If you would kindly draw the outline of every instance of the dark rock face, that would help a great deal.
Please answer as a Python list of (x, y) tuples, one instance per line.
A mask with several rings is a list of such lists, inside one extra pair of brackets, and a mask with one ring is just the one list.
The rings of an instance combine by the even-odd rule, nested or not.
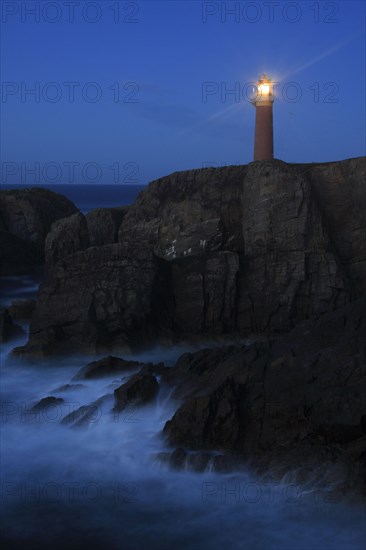
[(74, 378), (75, 380), (100, 378), (101, 377), (113, 374), (119, 374), (131, 370), (139, 369), (143, 366), (140, 362), (126, 360), (122, 358), (112, 356), (108, 356), (104, 358), (90, 363), (78, 371)]
[(30, 243), (25, 242), (20, 238), (7, 231), (0, 231), (0, 276), (17, 275), (31, 272), (43, 262), (43, 253)]
[[(56, 220), (70, 216), (78, 211), (74, 204), (65, 197), (46, 189), (34, 188), (8, 191), (1, 191), (0, 216), (2, 223), (1, 241), (4, 241), (4, 250), (1, 246), (3, 259), (2, 274), (15, 274), (27, 272), (32, 267), (42, 263), (44, 255), (43, 249), (46, 236), (52, 225)], [(11, 255), (11, 247), (6, 245), (7, 240), (11, 242), (11, 246), (22, 247), (24, 256), (22, 261), (22, 257), (16, 249)]]
[(156, 335), (164, 313), (164, 296), (160, 295), (164, 287), (158, 267), (158, 261), (151, 252), (136, 247), (129, 252), (121, 243), (99, 247), (92, 247), (68, 256), (56, 264), (40, 290), (36, 308), (33, 315), (30, 330), (30, 344), (25, 348), (20, 348), (16, 353), (32, 352), (36, 355), (64, 353), (72, 350), (89, 353), (103, 353), (113, 349), (123, 352), (128, 351), (131, 346), (138, 347), (150, 341)]
[(245, 386), (229, 378), (209, 395), (198, 396), (189, 400), (180, 407), (172, 420), (166, 424), (165, 430), (169, 435), (169, 439), (172, 444), (178, 444), (183, 443), (190, 448), (195, 449), (205, 448), (215, 449), (220, 442), (219, 450), (242, 451), (241, 445), (244, 431), (246, 427), (245, 420)]
[(114, 394), (116, 402), (115, 410), (120, 411), (130, 405), (135, 405), (139, 406), (151, 402), (156, 396), (159, 389), (159, 385), (155, 377), (150, 374), (136, 374), (130, 378), (130, 380), (115, 390)]
[(76, 252), (84, 250), (89, 247), (89, 238), (88, 229), (85, 217), (79, 212), (68, 217), (58, 220), (52, 226), (50, 231), (47, 235), (45, 242), (45, 266), (48, 271), (54, 267), (58, 261)]
[(344, 305), (350, 297), (349, 285), (350, 281), (344, 272), (341, 260), (332, 246), (325, 221), (322, 216), (313, 192), (313, 182), (304, 171), (299, 168), (281, 163), (253, 163), (249, 168), (244, 182), (243, 213), (242, 220), (246, 267), (244, 271), (245, 289), (242, 295), (243, 304), (239, 322), (243, 331), (256, 327), (260, 331), (267, 329), (274, 331), (287, 331), (299, 321)]
[[(90, 237), (99, 246), (64, 256), (42, 287), (32, 320), (29, 346), (24, 351), (38, 353), (69, 351), (73, 346), (83, 352), (140, 347), (159, 338), (166, 341), (212, 336), (258, 333), (274, 334), (288, 331), (301, 321), (341, 307), (353, 299), (365, 294), (366, 239), (365, 194), (362, 183), (365, 170), (365, 158), (358, 158), (340, 162), (315, 165), (290, 165), (280, 161), (262, 161), (243, 166), (198, 170), (176, 173), (151, 183), (124, 215), (119, 231), (119, 244), (102, 244), (111, 239), (119, 222), (107, 222), (105, 235), (98, 230), (107, 212), (93, 214), (88, 222)], [(54, 343), (64, 341), (58, 350)]]
[(0, 343), (6, 343), (11, 341), (23, 335), (24, 333), (23, 329), (19, 326), (13, 322), (12, 316), (9, 313), (8, 309), (2, 308), (0, 310)]
[(322, 316), (315, 322), (305, 322), (283, 337), (267, 344), (221, 349), (221, 359), (216, 350), (208, 350), (194, 354), (185, 354), (178, 363), (177, 381), (181, 390), (180, 395), (189, 396), (163, 430), (171, 444), (196, 449), (229, 451), (240, 455), (261, 471), (280, 464), (284, 471), (296, 468), (311, 472), (317, 465), (333, 466), (334, 481), (347, 479), (348, 485), (354, 489), (360, 484), (364, 488), (365, 473), (366, 439), (363, 423), (366, 399), (366, 300), (361, 299), (334, 312)]
[(241, 202), (243, 181), (247, 170), (247, 166), (216, 169), (195, 170), (173, 174), (151, 183), (148, 189), (139, 195), (136, 201), (129, 209), (120, 228), (119, 241), (132, 243), (137, 240), (148, 244), (156, 256), (164, 262), (170, 285), (164, 292), (170, 294), (174, 307), (171, 313), (170, 325), (179, 335), (202, 334), (222, 334), (236, 329), (235, 303), (238, 297), (237, 277), (240, 267), (240, 259), (244, 248), (241, 225)]
[(364, 184), (366, 177), (366, 167), (365, 158), (330, 163), (305, 166), (313, 183), (312, 188), (315, 199), (319, 204), (332, 246), (340, 260), (343, 268), (351, 282), (351, 289), (352, 297), (356, 298), (366, 294), (366, 259), (365, 214), (366, 192)]
[(14, 300), (9, 307), (9, 312), (13, 320), (18, 321), (29, 321), (31, 317), (36, 304), (35, 300), (31, 299), (21, 299), (19, 300)]
[(114, 208), (99, 208), (89, 212), (86, 216), (90, 242), (90, 246), (100, 246), (108, 244), (113, 244), (118, 242), (118, 232), (124, 217), (128, 210), (128, 207), (118, 207)]

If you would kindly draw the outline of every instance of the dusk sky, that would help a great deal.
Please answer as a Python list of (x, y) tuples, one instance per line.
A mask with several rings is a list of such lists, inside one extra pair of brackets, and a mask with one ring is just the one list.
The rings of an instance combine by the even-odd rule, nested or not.
[[(288, 162), (323, 162), (365, 155), (365, 3), (361, 1), (242, 2), (158, 1), (118, 2), (106, 0), (99, 2), (16, 2), (3, 0), (2, 5), (2, 182), (29, 185), (40, 183), (87, 183), (95, 178), (98, 183), (144, 183), (175, 171), (211, 165), (245, 164), (253, 160), (255, 110), (249, 101), (252, 84), (262, 72), (268, 72), (277, 83), (274, 110), (275, 157)], [(40, 181), (26, 171), (35, 167), (38, 162), (40, 169)]]

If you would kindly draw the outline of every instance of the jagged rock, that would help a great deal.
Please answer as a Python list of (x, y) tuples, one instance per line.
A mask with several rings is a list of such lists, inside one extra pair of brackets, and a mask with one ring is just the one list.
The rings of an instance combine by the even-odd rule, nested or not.
[(77, 425), (82, 426), (88, 424), (91, 420), (95, 418), (96, 408), (92, 405), (84, 405), (79, 407), (79, 408), (72, 412), (67, 415), (62, 419), (61, 424), (69, 426), (70, 425)]
[[(365, 489), (363, 478), (365, 472), (366, 438), (363, 426), (366, 400), (366, 300), (362, 299), (319, 318), (316, 322), (303, 322), (285, 336), (263, 346), (257, 345), (222, 349), (220, 358), (216, 350), (208, 350), (194, 354), (185, 354), (178, 366), (181, 371), (176, 383), (182, 384), (181, 394), (188, 396), (171, 420), (166, 423), (164, 430), (171, 444), (196, 449), (230, 451), (246, 460), (261, 472), (279, 466), (285, 472), (294, 469), (313, 472), (316, 465), (323, 464), (324, 469), (333, 464), (334, 477), (330, 480), (337, 483), (337, 478), (345, 480), (355, 489), (359, 483)], [(181, 375), (185, 369), (186, 377)]]
[(9, 313), (8, 309), (2, 308), (0, 310), (0, 342), (5, 343), (9, 342), (25, 334), (22, 328), (13, 322), (11, 315)]
[(71, 412), (62, 419), (61, 424), (78, 428), (87, 426), (91, 424), (99, 421), (103, 413), (103, 405), (111, 399), (111, 395), (103, 395), (92, 403), (88, 405), (84, 405)]
[(84, 379), (93, 379), (133, 370), (141, 369), (144, 365), (136, 361), (126, 360), (120, 357), (109, 356), (90, 363), (80, 369), (73, 379), (77, 380)]
[(74, 351), (99, 354), (113, 350), (124, 353), (151, 341), (157, 334), (166, 313), (166, 297), (163, 293), (166, 287), (162, 281), (164, 276), (159, 268), (158, 261), (150, 251), (136, 246), (128, 252), (123, 244), (118, 243), (101, 247), (92, 247), (68, 256), (56, 265), (40, 290), (37, 303), (30, 326), (30, 341), (28, 346), (14, 350), (16, 354), (30, 353), (37, 356)]
[(52, 396), (48, 396), (48, 397), (43, 398), (36, 404), (32, 407), (32, 411), (43, 411), (49, 407), (58, 406), (63, 404), (64, 403), (64, 399), (57, 397)]
[(169, 434), (169, 440), (171, 444), (183, 444), (192, 449), (206, 448), (233, 451), (243, 451), (241, 444), (242, 435), (245, 431), (245, 386), (238, 383), (229, 378), (209, 395), (195, 397), (185, 402), (178, 410), (171, 421), (166, 422), (164, 431)]
[[(166, 341), (193, 340), (197, 338), (257, 334), (275, 335), (289, 330), (302, 321), (336, 309), (365, 292), (363, 276), (366, 254), (364, 193), (362, 183), (366, 159), (360, 158), (340, 162), (315, 165), (291, 165), (278, 160), (257, 162), (244, 166), (197, 170), (176, 173), (151, 183), (128, 210), (119, 229), (119, 244), (100, 246), (66, 256), (42, 287), (31, 324), (29, 345), (24, 351), (33, 353), (68, 352), (72, 346), (81, 351), (97, 352), (106, 350), (141, 347), (158, 339)], [(352, 246), (346, 249), (341, 246), (352, 236)], [(332, 204), (342, 220), (338, 227)]]
[(117, 207), (115, 208), (98, 208), (86, 214), (86, 218), (88, 229), (90, 242), (90, 246), (100, 246), (108, 244), (113, 244), (118, 242), (118, 232), (124, 217), (128, 210), (128, 207)]
[(196, 256), (202, 257), (203, 253), (221, 250), (241, 251), (243, 247), (242, 233), (240, 224), (242, 185), (248, 166), (232, 166), (218, 169), (211, 168), (174, 173), (153, 182), (138, 196), (134, 204), (130, 206), (119, 231), (119, 242), (128, 242), (144, 241), (154, 247), (157, 256), (168, 261)]
[(43, 262), (44, 254), (44, 242), (53, 222), (61, 218), (67, 217), (78, 211), (74, 204), (65, 197), (48, 189), (32, 188), (33, 189), (7, 190), (0, 191), (0, 216), (2, 220), (1, 243), (1, 255), (2, 263), (1, 274), (14, 274), (25, 273)]
[(48, 271), (54, 267), (58, 261), (76, 252), (84, 250), (90, 246), (87, 223), (84, 215), (79, 212), (68, 217), (58, 220), (52, 226), (50, 231), (47, 235), (45, 243), (45, 260), (46, 270)]
[(115, 390), (114, 394), (116, 402), (115, 409), (117, 411), (121, 411), (130, 404), (139, 406), (151, 402), (156, 396), (159, 389), (159, 385), (155, 377), (150, 374), (137, 374), (132, 376), (130, 380)]
[(17, 300), (13, 300), (11, 304), (8, 309), (11, 316), (13, 320), (20, 321), (29, 321), (31, 317), (36, 304), (36, 301), (32, 299), (21, 299)]

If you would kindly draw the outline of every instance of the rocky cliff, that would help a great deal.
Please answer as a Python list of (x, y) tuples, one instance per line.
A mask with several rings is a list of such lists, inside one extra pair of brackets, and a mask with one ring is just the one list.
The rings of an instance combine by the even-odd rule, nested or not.
[[(75, 351), (89, 353), (142, 348), (150, 343), (216, 339), (215, 347), (181, 355), (173, 369), (158, 365), (135, 365), (137, 373), (114, 394), (116, 411), (131, 401), (140, 405), (155, 398), (161, 384), (171, 386), (180, 406), (162, 431), (171, 449), (157, 457), (175, 468), (204, 470), (209, 463), (221, 471), (244, 464), (276, 481), (286, 474), (296, 483), (308, 482), (340, 492), (365, 492), (366, 454), (366, 349), (364, 336), (366, 328), (366, 224), (365, 157), (327, 164), (291, 165), (278, 161), (259, 161), (246, 166), (179, 172), (151, 183), (128, 210), (97, 210), (85, 217), (78, 213), (54, 223), (46, 239), (47, 272), (35, 306), (28, 309), (32, 314), (29, 343), (15, 353), (38, 356)], [(107, 357), (84, 367), (82, 374), (96, 376), (131, 365), (119, 357)], [(82, 425), (90, 405), (81, 406), (76, 421)], [(224, 345), (221, 340), (238, 338), (240, 343)]]
[[(32, 318), (29, 343), (25, 350), (39, 354), (76, 349), (92, 353), (112, 349), (137, 348), (160, 339), (164, 341), (256, 334), (272, 335), (289, 331), (301, 321), (332, 311), (365, 294), (366, 256), (365, 157), (332, 163), (302, 165), (290, 164), (275, 160), (255, 162), (248, 165), (179, 172), (152, 182), (120, 218), (118, 242), (114, 242), (112, 223), (109, 237), (93, 237), (92, 243), (100, 245), (87, 247), (85, 223), (72, 224), (72, 240), (84, 243), (77, 251), (63, 247), (62, 232), (55, 232), (52, 238), (53, 266), (41, 288)], [(98, 213), (95, 229), (99, 234), (100, 217)], [(62, 258), (56, 251), (63, 249)]]
[[(366, 302), (364, 298), (322, 316), (317, 320), (305, 321), (285, 335), (271, 342), (222, 347), (184, 354), (167, 374), (169, 383), (176, 385), (175, 394), (183, 402), (171, 420), (167, 422), (164, 432), (172, 446), (200, 451), (228, 451), (262, 473), (275, 473), (277, 478), (292, 471), (292, 480), (300, 484), (305, 480), (342, 491), (360, 491), (366, 495), (366, 346), (364, 336), (366, 332)], [(176, 450), (169, 459), (174, 461)]]

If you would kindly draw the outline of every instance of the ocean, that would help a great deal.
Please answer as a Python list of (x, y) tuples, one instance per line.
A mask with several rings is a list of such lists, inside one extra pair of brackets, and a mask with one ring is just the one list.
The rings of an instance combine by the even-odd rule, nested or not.
[[(36, 187), (47, 188), (53, 191), (64, 195), (72, 201), (84, 214), (95, 208), (122, 206), (129, 205), (134, 201), (138, 194), (146, 186), (140, 185), (133, 185), (113, 184), (103, 185), (95, 184), (91, 185), (85, 184), (78, 184), (76, 185), (66, 184), (46, 185), (39, 184), (29, 187)], [(16, 185), (3, 185), (2, 189), (18, 189), (22, 186)]]
[[(3, 548), (73, 549), (150, 550), (223, 550), (363, 550), (365, 546), (364, 510), (361, 506), (334, 499), (311, 483), (301, 484), (287, 478), (266, 480), (244, 471), (220, 474), (209, 470), (203, 473), (171, 471), (156, 459), (157, 454), (169, 449), (161, 433), (166, 421), (171, 418), (179, 403), (173, 400), (171, 388), (162, 387), (155, 404), (123, 414), (111, 414), (113, 390), (122, 383), (120, 377), (112, 376), (75, 385), (72, 378), (80, 368), (95, 358), (76, 355), (33, 363), (13, 360), (10, 349), (27, 341), (25, 335), (1, 349), (1, 389), (2, 411), (1, 450), (2, 478), (1, 523)], [(84, 212), (103, 206), (113, 206), (132, 203), (141, 187), (93, 186), (52, 186), (66, 195)], [(36, 296), (40, 275), (6, 278), (2, 302), (7, 304), (16, 297)], [(60, 423), (67, 414), (105, 395), (109, 396), (96, 410), (88, 426), (73, 428)], [(178, 347), (167, 349), (157, 347), (130, 357), (142, 361), (163, 362), (172, 369), (176, 360), (188, 348)], [(45, 396), (55, 396), (65, 400), (36, 413), (31, 407)]]

